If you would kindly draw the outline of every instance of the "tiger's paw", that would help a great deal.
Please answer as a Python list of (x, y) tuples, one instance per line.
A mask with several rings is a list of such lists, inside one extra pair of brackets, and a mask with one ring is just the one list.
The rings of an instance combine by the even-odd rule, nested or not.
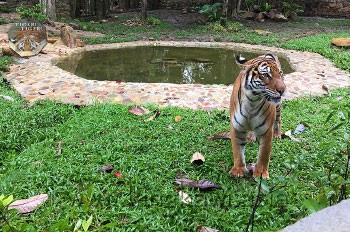
[(280, 133), (278, 134), (275, 133), (274, 136), (275, 139), (281, 140), (282, 137)]
[(269, 174), (267, 170), (264, 170), (260, 171), (257, 169), (255, 169), (253, 173), (253, 176), (254, 178), (263, 177), (261, 178), (265, 179), (269, 178)]
[(241, 177), (243, 177), (245, 172), (249, 172), (248, 171), (245, 166), (241, 166), (239, 167), (233, 166), (231, 170), (229, 172), (230, 176)]

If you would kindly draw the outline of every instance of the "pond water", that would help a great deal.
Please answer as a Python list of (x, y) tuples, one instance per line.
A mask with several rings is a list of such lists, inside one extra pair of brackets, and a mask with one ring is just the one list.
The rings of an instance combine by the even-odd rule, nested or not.
[[(241, 55), (248, 59), (254, 58), (262, 54), (247, 53), (223, 48), (174, 47), (168, 46), (138, 46), (132, 47), (113, 49), (88, 51), (63, 59), (56, 65), (61, 68), (83, 78), (91, 80), (103, 80), (129, 82), (189, 84), (232, 84), (240, 70), (238, 66), (235, 62), (235, 55)], [(279, 57), (284, 73), (289, 73), (293, 71), (287, 61)]]

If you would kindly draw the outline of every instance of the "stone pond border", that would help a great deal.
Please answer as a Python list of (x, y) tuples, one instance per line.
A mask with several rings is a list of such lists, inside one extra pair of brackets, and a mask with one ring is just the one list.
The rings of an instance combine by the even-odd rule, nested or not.
[(59, 68), (54, 65), (60, 58), (85, 51), (108, 49), (137, 46), (162, 46), (195, 47), (215, 47), (257, 53), (271, 53), (286, 59), (295, 71), (284, 76), (288, 91), (284, 99), (291, 99), (297, 97), (323, 94), (327, 92), (321, 87), (326, 85), (329, 89), (350, 86), (350, 74), (337, 68), (327, 59), (318, 54), (257, 45), (221, 42), (197, 42), (175, 41), (137, 41), (133, 42), (93, 45), (88, 45), (83, 48), (70, 49), (63, 46), (54, 46), (50, 44), (43, 49), (44, 54), (26, 59), (17, 59), (18, 63), (11, 65), (10, 72), (3, 76), (23, 98), (32, 103), (37, 100), (46, 99), (52, 99), (59, 102), (80, 105), (92, 104), (98, 102), (107, 102), (117, 104), (127, 104), (134, 103), (138, 104), (153, 103), (163, 106), (172, 106), (185, 108), (210, 110), (215, 109), (228, 109), (232, 86), (216, 85), (188, 84), (153, 83), (118, 83), (114, 81), (102, 81), (86, 80)]

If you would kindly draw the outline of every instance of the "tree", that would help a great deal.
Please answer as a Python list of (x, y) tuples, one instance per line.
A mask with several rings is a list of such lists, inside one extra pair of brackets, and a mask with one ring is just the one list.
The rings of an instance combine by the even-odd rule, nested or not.
[(141, 18), (142, 20), (146, 20), (147, 16), (147, 0), (141, 0)]
[(56, 4), (55, 0), (39, 0), (43, 7), (43, 14), (47, 15), (50, 20), (55, 21), (57, 20), (56, 13)]

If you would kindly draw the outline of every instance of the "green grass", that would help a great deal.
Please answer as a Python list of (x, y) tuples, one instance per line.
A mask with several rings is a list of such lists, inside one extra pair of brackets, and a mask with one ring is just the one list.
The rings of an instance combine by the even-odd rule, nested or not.
[[(0, 110), (2, 113), (0, 134), (1, 162), (1, 193), (5, 195), (13, 194), (17, 200), (42, 193), (49, 193), (49, 200), (27, 218), (19, 219), (28, 222), (28, 231), (38, 231), (68, 224), (65, 231), (71, 231), (78, 219), (86, 219), (93, 214), (92, 230), (107, 231), (133, 230), (162, 231), (179, 231), (194, 230), (197, 223), (224, 231), (242, 231), (247, 224), (259, 184), (250, 177), (235, 179), (228, 176), (227, 171), (232, 165), (231, 147), (229, 140), (209, 141), (205, 137), (229, 128), (228, 112), (215, 111), (211, 113), (173, 108), (160, 109), (161, 116), (150, 122), (143, 121), (147, 116), (139, 117), (129, 114), (128, 106), (102, 104), (78, 108), (73, 106), (46, 101), (28, 107), (8, 85), (2, 81), (0, 87), (0, 94), (15, 97), (14, 103), (1, 98)], [(320, 172), (324, 173), (323, 157), (334, 155), (325, 153), (319, 150), (320, 145), (329, 141), (339, 141), (339, 134), (326, 133), (336, 122), (324, 123), (332, 105), (339, 105), (339, 97), (345, 103), (350, 101), (348, 90), (336, 90), (331, 96), (321, 97), (312, 97), (286, 102), (283, 112), (283, 131), (293, 130), (300, 121), (306, 122), (310, 128), (299, 136), (303, 140), (300, 144), (287, 139), (275, 141), (270, 170), (271, 179), (266, 184), (281, 186), (278, 193), (268, 196), (258, 209), (255, 222), (257, 231), (276, 231), (307, 215), (308, 211), (303, 205), (303, 201), (308, 198), (315, 198), (319, 193), (319, 188), (314, 185), (321, 177), (315, 176)], [(192, 197), (193, 203), (186, 205), (180, 202), (174, 179), (182, 175), (195, 180), (209, 179), (221, 185), (223, 189), (207, 192), (202, 192), (192, 189), (182, 189)], [(195, 150), (206, 156), (206, 163), (201, 166), (192, 166), (189, 161)], [(123, 179), (118, 179), (111, 174), (100, 172), (101, 167), (106, 164), (114, 165), (115, 171), (123, 173)], [(248, 144), (247, 151), (247, 162), (254, 162), (257, 154), (257, 144)], [(344, 148), (344, 144), (339, 142), (331, 148), (338, 152)], [(177, 123), (173, 119), (179, 114), (184, 119)], [(63, 153), (58, 154), (58, 144), (61, 140)], [(88, 191), (89, 186), (93, 190), (90, 203)], [(156, 106), (148, 105), (149, 109), (155, 110)], [(291, 175), (285, 175), (292, 169)]]
[(345, 38), (349, 38), (350, 32), (348, 31), (338, 31), (336, 32), (324, 33), (312, 36), (306, 37), (285, 42), (281, 45), (283, 48), (290, 49), (306, 51), (318, 53), (334, 62), (336, 66), (340, 68), (345, 70), (350, 71), (350, 54), (348, 50), (344, 49), (336, 48), (331, 46), (330, 42), (332, 38), (338, 38), (340, 37)]

